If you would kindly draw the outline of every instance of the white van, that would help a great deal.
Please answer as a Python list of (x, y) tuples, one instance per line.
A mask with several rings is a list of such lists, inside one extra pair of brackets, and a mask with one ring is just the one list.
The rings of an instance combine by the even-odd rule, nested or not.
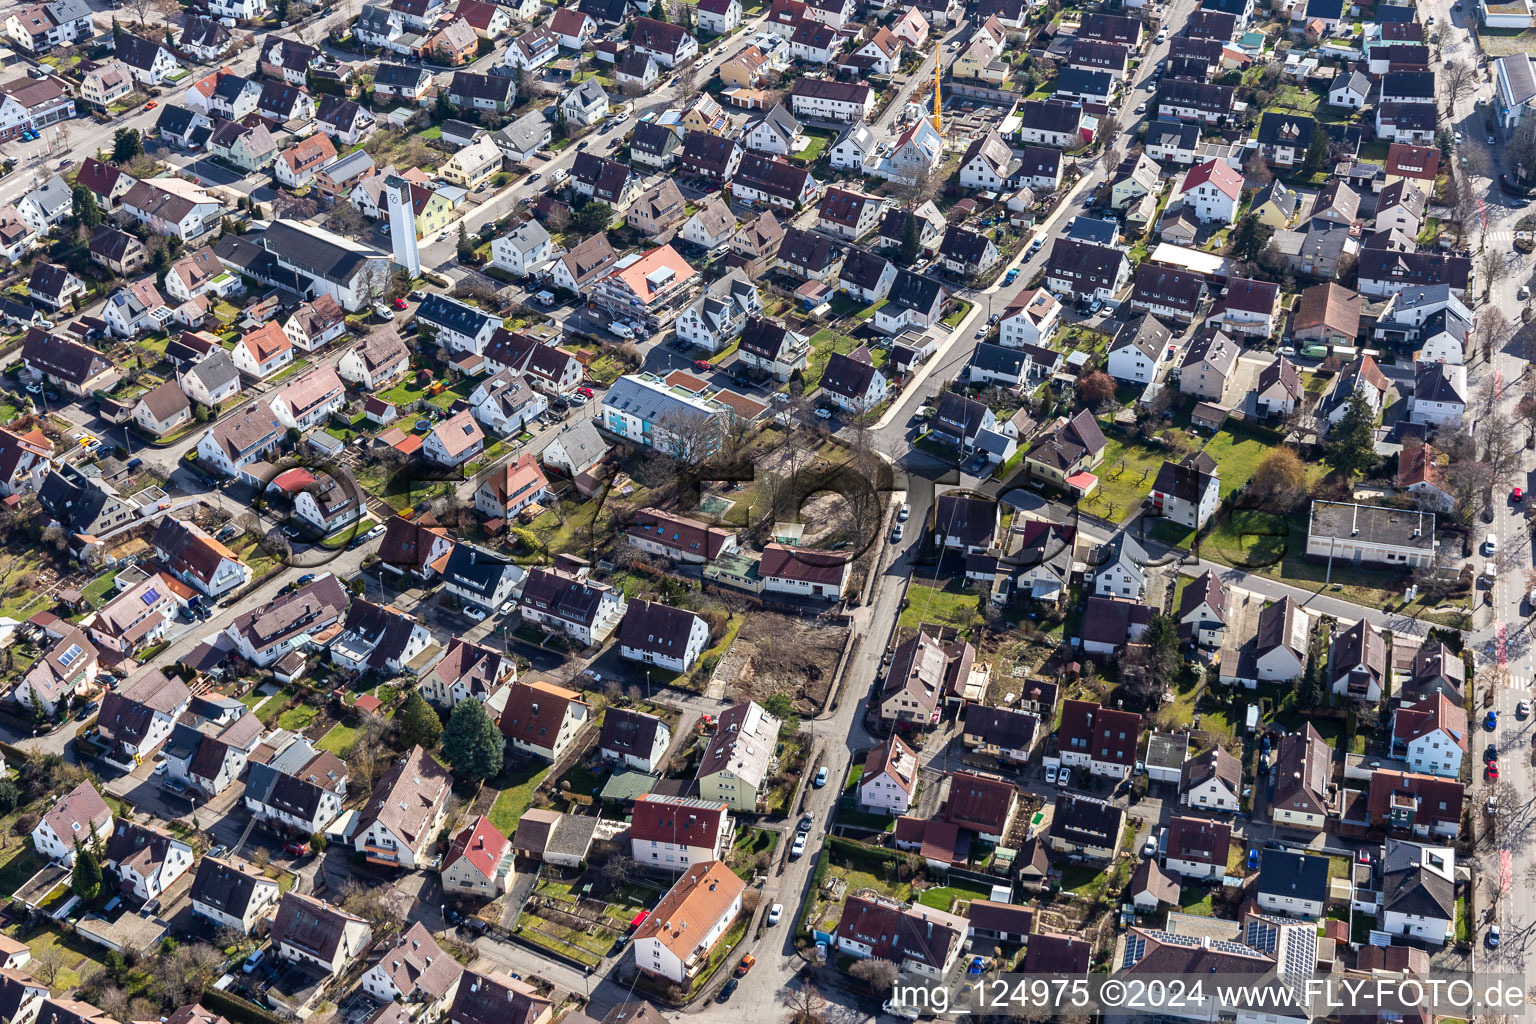
[(568, 170), (563, 167), (552, 172), (549, 176), (550, 181), (552, 185), (557, 186), (562, 184), (569, 179), (570, 175)]

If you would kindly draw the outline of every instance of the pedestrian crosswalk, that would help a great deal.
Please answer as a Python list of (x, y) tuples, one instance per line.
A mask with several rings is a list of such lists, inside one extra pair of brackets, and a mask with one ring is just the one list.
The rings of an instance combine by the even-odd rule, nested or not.
[(1485, 245), (1501, 245), (1509, 243), (1513, 241), (1514, 233), (1512, 229), (1504, 229), (1502, 228), (1485, 231), (1482, 237)]

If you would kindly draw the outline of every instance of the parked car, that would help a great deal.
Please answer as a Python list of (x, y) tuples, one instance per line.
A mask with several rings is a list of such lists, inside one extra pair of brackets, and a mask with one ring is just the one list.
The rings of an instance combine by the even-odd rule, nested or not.
[(783, 905), (779, 903), (775, 903), (771, 907), (768, 913), (766, 922), (768, 926), (776, 925), (780, 919), (783, 909)]
[(257, 949), (247, 958), (242, 968), (243, 973), (250, 974), (254, 972), (261, 964), (265, 958), (265, 949)]
[(1056, 781), (1058, 786), (1065, 788), (1070, 784), (1071, 774), (1069, 767), (1064, 766), (1060, 768)]
[(825, 786), (828, 780), (829, 774), (829, 769), (825, 766), (820, 766), (814, 778), (813, 784), (815, 788), (821, 788)]
[(466, 617), (477, 622), (483, 621), (487, 616), (486, 610), (477, 605), (469, 605), (463, 610)]
[(297, 840), (293, 840), (284, 844), (283, 848), (284, 852), (294, 856), (303, 856), (308, 850), (308, 845)]
[(379, 303), (375, 305), (374, 310), (377, 316), (386, 321), (392, 321), (394, 318), (394, 312), (386, 305)]
[(791, 859), (796, 859), (804, 853), (806, 848), (806, 833), (801, 833), (796, 836), (793, 842), (790, 853)]
[(814, 818), (811, 812), (807, 811), (802, 815), (797, 824), (797, 833), (808, 833), (814, 823)]
[(1260, 857), (1258, 848), (1250, 848), (1247, 853), (1246, 865), (1248, 870), (1253, 871), (1258, 870)]
[(736, 977), (740, 977), (748, 973), (755, 964), (756, 958), (751, 954), (747, 954), (742, 959), (737, 966), (734, 973)]
[(715, 999), (717, 1003), (722, 1003), (727, 1002), (738, 986), (738, 979), (734, 977), (730, 978)]
[(910, 503), (903, 503), (900, 507), (897, 518), (899, 522), (904, 522), (910, 517), (911, 511)]

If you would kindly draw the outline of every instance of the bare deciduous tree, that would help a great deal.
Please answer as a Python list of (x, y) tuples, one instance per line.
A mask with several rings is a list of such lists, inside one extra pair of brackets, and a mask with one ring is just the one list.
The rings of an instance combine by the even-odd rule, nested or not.
[(51, 986), (68, 963), (64, 950), (59, 946), (51, 944), (43, 947), (31, 957), (30, 972), (46, 985)]
[(1475, 78), (1472, 65), (1468, 62), (1463, 61), (1455, 64), (1442, 64), (1437, 69), (1442, 92), (1446, 105), (1446, 117), (1453, 118), (1456, 103), (1475, 89)]
[(370, 924), (376, 936), (387, 935), (399, 930), (404, 919), (406, 909), (405, 900), (397, 890), (388, 885), (377, 885), (365, 886), (353, 879), (342, 888), (342, 906), (350, 913), (362, 918)]
[(884, 992), (890, 990), (900, 976), (900, 969), (894, 962), (880, 958), (871, 958), (858, 961), (849, 967), (848, 972), (851, 976), (864, 982), (874, 992)]
[(825, 1024), (827, 1001), (822, 997), (814, 984), (807, 982), (796, 988), (791, 988), (784, 994), (784, 1003), (792, 1012), (791, 1024)]

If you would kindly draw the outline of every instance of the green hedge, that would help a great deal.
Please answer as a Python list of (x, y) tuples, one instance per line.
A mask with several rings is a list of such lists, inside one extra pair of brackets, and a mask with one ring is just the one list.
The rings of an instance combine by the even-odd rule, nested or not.
[(913, 855), (897, 851), (874, 847), (837, 836), (827, 836), (826, 848), (836, 853), (840, 860), (847, 862), (851, 866), (856, 866), (860, 863), (877, 866), (888, 864), (899, 865), (906, 865), (915, 869), (917, 858)]
[(223, 1015), (236, 1024), (284, 1024), (283, 1018), (250, 1001), (226, 991), (210, 988), (205, 991), (200, 1001), (207, 1008)]

